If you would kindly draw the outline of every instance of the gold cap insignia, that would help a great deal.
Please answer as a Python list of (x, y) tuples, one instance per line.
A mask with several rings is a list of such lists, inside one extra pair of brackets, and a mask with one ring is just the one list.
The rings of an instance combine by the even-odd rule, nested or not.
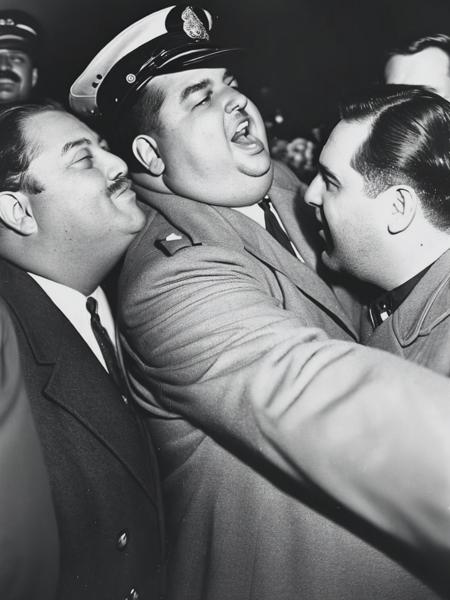
[(183, 22), (183, 29), (187, 36), (193, 39), (209, 40), (209, 35), (205, 27), (192, 9), (191, 7), (187, 7), (183, 12), (181, 16)]

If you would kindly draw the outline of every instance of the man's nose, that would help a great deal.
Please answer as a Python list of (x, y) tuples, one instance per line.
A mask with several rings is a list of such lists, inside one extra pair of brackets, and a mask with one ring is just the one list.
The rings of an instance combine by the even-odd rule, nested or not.
[(12, 67), (11, 66), (11, 60), (9, 54), (4, 53), (0, 53), (0, 69), (4, 69)]
[(313, 206), (322, 206), (321, 189), (321, 180), (319, 175), (315, 175), (317, 176), (312, 180), (305, 193), (304, 200), (308, 205)]
[(118, 156), (109, 152), (105, 154), (107, 158), (106, 167), (106, 174), (108, 179), (112, 181), (120, 177), (126, 177), (128, 174), (128, 168), (126, 163)]
[(246, 107), (248, 102), (248, 98), (238, 90), (234, 88), (229, 87), (228, 95), (226, 101), (225, 107), (225, 111), (230, 114), (237, 110), (242, 110)]

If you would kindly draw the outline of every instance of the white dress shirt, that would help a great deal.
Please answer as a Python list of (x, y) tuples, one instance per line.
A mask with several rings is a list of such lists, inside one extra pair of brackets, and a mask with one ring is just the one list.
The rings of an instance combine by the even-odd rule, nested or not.
[[(92, 330), (90, 322), (91, 316), (86, 307), (87, 296), (86, 296), (74, 289), (30, 272), (29, 274), (39, 285), (71, 323), (88, 345), (104, 368), (107, 369), (102, 353)], [(98, 304), (98, 313), (102, 324), (107, 331), (114, 345), (116, 346), (114, 321), (110, 307), (104, 292), (99, 286), (90, 296), (96, 299)]]
[[(253, 220), (265, 229), (264, 211), (257, 203), (249, 206), (233, 207), (233, 208)], [(289, 237), (285, 228), (272, 202), (271, 204), (271, 209), (281, 227)], [(294, 243), (290, 240), (294, 251), (297, 258), (303, 262), (304, 261)]]

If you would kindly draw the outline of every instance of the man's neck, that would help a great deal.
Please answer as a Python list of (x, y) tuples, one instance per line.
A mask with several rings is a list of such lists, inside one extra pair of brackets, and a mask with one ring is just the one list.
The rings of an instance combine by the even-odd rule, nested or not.
[(93, 250), (89, 256), (76, 256), (60, 254), (52, 260), (51, 257), (35, 254), (31, 257), (29, 254), (21, 256), (13, 255), (4, 256), (13, 264), (26, 271), (71, 288), (87, 296), (98, 287), (119, 260), (122, 253), (105, 257)]
[(402, 253), (392, 253), (392, 259), (387, 266), (381, 282), (381, 287), (387, 291), (394, 289), (411, 279), (427, 267), (432, 264), (450, 248), (450, 235), (444, 234), (437, 232), (435, 240), (420, 242), (408, 248), (405, 247)]

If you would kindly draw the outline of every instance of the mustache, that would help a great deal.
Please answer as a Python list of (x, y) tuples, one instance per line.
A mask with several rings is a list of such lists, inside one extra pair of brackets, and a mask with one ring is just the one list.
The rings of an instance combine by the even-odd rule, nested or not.
[(117, 178), (107, 187), (108, 193), (109, 191), (110, 196), (112, 196), (117, 193), (122, 191), (129, 187), (130, 183), (130, 181), (128, 177), (124, 176), (121, 176)]
[(0, 79), (9, 79), (13, 81), (14, 82), (19, 83), (21, 82), (21, 78), (14, 71), (7, 69), (0, 69)]

